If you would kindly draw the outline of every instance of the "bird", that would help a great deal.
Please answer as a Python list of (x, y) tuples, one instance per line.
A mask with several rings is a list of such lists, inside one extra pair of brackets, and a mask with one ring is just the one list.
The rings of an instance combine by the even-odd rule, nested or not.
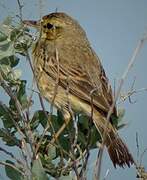
[(106, 130), (105, 144), (114, 167), (118, 166), (122, 167), (126, 166), (130, 167), (134, 162), (133, 157), (128, 149), (127, 145), (123, 142), (111, 120), (112, 115), (118, 118), (116, 104), (114, 108), (107, 127), (105, 128), (108, 113), (114, 101), (113, 92), (100, 59), (92, 48), (88, 39), (86, 33), (77, 20), (76, 20), (64, 12), (54, 12), (44, 16), (39, 21), (29, 20), (25, 20), (24, 24), (34, 27), (39, 30), (39, 36), (32, 50), (32, 61), (35, 77), (39, 91), (44, 98), (62, 112), (65, 122), (58, 132), (56, 139), (71, 120), (74, 114), (79, 113), (86, 115), (87, 117), (91, 117), (91, 109), (93, 110), (92, 117), (93, 122), (101, 136), (103, 140), (104, 132)]

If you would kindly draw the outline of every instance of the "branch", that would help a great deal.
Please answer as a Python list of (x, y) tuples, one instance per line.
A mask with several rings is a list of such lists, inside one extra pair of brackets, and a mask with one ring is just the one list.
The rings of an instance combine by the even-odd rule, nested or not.
[(25, 176), (24, 172), (23, 172), (18, 168), (14, 165), (9, 163), (0, 161), (0, 165), (8, 166), (14, 169), (20, 173), (24, 176)]
[(145, 36), (140, 40), (139, 41), (136, 48), (135, 49), (131, 58), (129, 61), (128, 65), (123, 74), (121, 78), (120, 83), (118, 89), (116, 93), (116, 95), (112, 104), (107, 115), (107, 117), (105, 123), (105, 128), (102, 136), (103, 138), (102, 144), (101, 144), (99, 156), (97, 160), (97, 164), (96, 162), (97, 168), (96, 179), (100, 179), (101, 168), (102, 164), (102, 159), (104, 148), (106, 136), (107, 128), (108, 127), (110, 118), (116, 103), (120, 95), (121, 90), (125, 80), (129, 72), (133, 66), (135, 62), (136, 58), (145, 42), (147, 39), (147, 34), (145, 34)]

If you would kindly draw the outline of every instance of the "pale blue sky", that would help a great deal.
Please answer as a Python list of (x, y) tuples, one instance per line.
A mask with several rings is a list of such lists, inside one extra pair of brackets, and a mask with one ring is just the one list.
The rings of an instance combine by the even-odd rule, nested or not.
[[(85, 30), (93, 48), (102, 60), (103, 65), (111, 82), (115, 79), (119, 80), (127, 64), (138, 41), (147, 30), (147, 1), (145, 0), (92, 0), (94, 1), (84, 0), (75, 1), (77, 0), (42, 0), (41, 14), (44, 15), (54, 11), (56, 8), (60, 11), (64, 11), (78, 20)], [(146, 110), (147, 104), (147, 92), (142, 92), (133, 96), (133, 100), (138, 101), (134, 104), (131, 104), (127, 101), (121, 105), (126, 111), (124, 121), (128, 123), (127, 127), (120, 131), (120, 134), (128, 145), (136, 160), (136, 146), (135, 135), (137, 131), (139, 135), (140, 149), (141, 153), (147, 146), (147, 132), (146, 134), (147, 122)], [(147, 42), (142, 49), (125, 83), (123, 90), (126, 93), (132, 84), (134, 77), (136, 77), (135, 89), (147, 88)], [(107, 179), (112, 180), (122, 180), (124, 179), (131, 180), (135, 179), (136, 174), (134, 168), (118, 169), (114, 169), (106, 153), (103, 165), (103, 175), (109, 168), (110, 173)], [(40, 10), (38, 0), (24, 0), (23, 17), (25, 19), (38, 19), (40, 15)], [(4, 19), (5, 16), (18, 14), (18, 8), (16, 0), (1, 0), (0, 5), (0, 11), (1, 13), (0, 20)], [(89, 179), (92, 179), (92, 174), (90, 170), (96, 157), (96, 150), (91, 156), (91, 160), (89, 163)], [(26, 72), (27, 68), (23, 68), (23, 76), (30, 80), (30, 74)], [(145, 154), (143, 164), (147, 169), (147, 154)], [(20, 67), (26, 67), (25, 60)], [(3, 4), (5, 8), (2, 7)]]

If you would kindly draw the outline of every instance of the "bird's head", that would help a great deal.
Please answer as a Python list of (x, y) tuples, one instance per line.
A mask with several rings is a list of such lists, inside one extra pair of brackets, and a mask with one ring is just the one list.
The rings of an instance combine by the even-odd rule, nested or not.
[(43, 17), (41, 20), (37, 21), (31, 21), (29, 20), (23, 21), (24, 23), (25, 24), (36, 28), (41, 31), (40, 32), (41, 38), (48, 40), (55, 40), (59, 38), (65, 38), (70, 36), (71, 37), (76, 37), (80, 35), (84, 35), (85, 37), (85, 33), (81, 27), (76, 20), (75, 20), (66, 14), (65, 13), (57, 12), (56, 13), (52, 13)]

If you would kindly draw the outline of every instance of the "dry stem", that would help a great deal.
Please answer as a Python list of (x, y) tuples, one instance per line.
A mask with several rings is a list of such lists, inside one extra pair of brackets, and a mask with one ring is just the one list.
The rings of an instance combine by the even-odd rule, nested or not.
[(106, 136), (107, 129), (111, 115), (115, 106), (116, 102), (118, 99), (120, 95), (122, 87), (127, 76), (129, 72), (133, 66), (137, 56), (139, 53), (144, 43), (147, 38), (147, 34), (140, 40), (139, 41), (136, 48), (135, 49), (131, 58), (129, 61), (128, 65), (123, 74), (121, 78), (120, 83), (118, 89), (116, 93), (116, 95), (107, 115), (107, 121), (105, 123), (105, 128), (103, 134), (103, 141), (100, 148), (100, 152), (99, 156), (97, 160), (97, 173), (95, 174), (95, 178), (98, 180), (100, 180), (100, 176), (102, 163), (102, 159), (104, 148)]

